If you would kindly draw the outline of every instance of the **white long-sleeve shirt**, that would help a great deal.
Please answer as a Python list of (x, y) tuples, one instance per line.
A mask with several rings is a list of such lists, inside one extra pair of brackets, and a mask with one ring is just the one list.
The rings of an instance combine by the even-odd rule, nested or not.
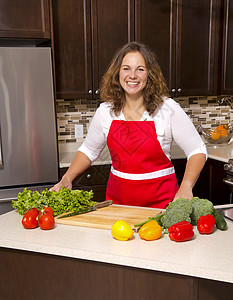
[[(141, 121), (154, 121), (158, 140), (166, 156), (170, 159), (171, 155), (171, 148), (173, 139), (179, 147), (183, 150), (188, 160), (193, 155), (199, 153), (205, 154), (207, 159), (207, 152), (206, 147), (200, 136), (196, 130), (192, 122), (177, 102), (170, 98), (165, 98), (163, 104), (159, 106), (151, 117), (147, 111), (145, 111), (141, 118)], [(78, 150), (84, 153), (93, 162), (97, 159), (103, 149), (106, 145), (107, 138), (110, 127), (113, 120), (125, 120), (122, 111), (118, 117), (111, 110), (111, 104), (104, 102), (98, 108), (92, 120), (85, 140)]]

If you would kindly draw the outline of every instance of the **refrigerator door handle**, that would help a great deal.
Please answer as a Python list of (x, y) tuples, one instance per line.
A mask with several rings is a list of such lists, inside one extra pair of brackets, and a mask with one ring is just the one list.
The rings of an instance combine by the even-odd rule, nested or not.
[(2, 148), (1, 133), (1, 126), (0, 129), (0, 170), (4, 168), (2, 156)]

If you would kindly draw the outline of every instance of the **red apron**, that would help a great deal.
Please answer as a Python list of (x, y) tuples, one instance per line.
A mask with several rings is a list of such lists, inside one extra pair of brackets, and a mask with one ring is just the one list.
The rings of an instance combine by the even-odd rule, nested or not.
[(174, 197), (178, 189), (178, 185), (173, 165), (164, 153), (158, 141), (154, 121), (131, 121), (113, 120), (107, 138), (107, 143), (112, 159), (112, 167), (107, 187), (106, 196), (106, 200), (111, 199), (116, 204), (150, 207), (165, 208)]

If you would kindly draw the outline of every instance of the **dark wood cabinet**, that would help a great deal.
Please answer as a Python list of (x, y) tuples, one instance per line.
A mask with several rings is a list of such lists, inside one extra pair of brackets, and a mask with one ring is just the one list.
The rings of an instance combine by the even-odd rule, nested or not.
[(56, 82), (56, 94), (57, 98), (71, 98), (76, 97), (81, 98), (88, 94), (88, 89), (92, 82), (91, 49), (91, 29), (90, 6), (89, 1), (56, 0), (52, 2), (53, 6), (53, 21), (55, 62)]
[(55, 53), (56, 85), (57, 98), (76, 98), (95, 99), (99, 97), (99, 91), (100, 81), (102, 76), (106, 70), (114, 54), (119, 47), (128, 42), (134, 38), (134, 9), (133, 0), (126, 1), (112, 0), (114, 1), (96, 0), (53, 0), (54, 47)]
[[(193, 189), (193, 195), (201, 198), (208, 199), (216, 205), (229, 204), (230, 202), (230, 191), (227, 185), (223, 181), (224, 178), (226, 178), (226, 172), (224, 169), (224, 162), (219, 161), (211, 159), (208, 159), (195, 185)], [(174, 165), (179, 186), (183, 178), (184, 173), (186, 164), (186, 159), (178, 159), (172, 161), (173, 165)]]
[[(72, 98), (95, 99), (99, 97), (99, 90), (101, 78), (105, 72), (116, 50), (125, 43), (134, 40), (140, 41), (151, 47), (156, 53), (172, 97), (183, 96), (196, 96), (224, 94), (232, 93), (232, 75), (229, 69), (233, 62), (232, 53), (233, 20), (232, 22), (233, 6), (229, 0), (162, 0), (158, 1), (148, 0), (114, 0), (110, 1), (100, 0), (53, 0), (53, 18), (56, 83), (57, 98), (71, 99)], [(222, 92), (221, 89), (221, 65), (223, 65), (222, 78)]]
[[(127, 266), (95, 261), (97, 255), (93, 251), (93, 260), (79, 259), (77, 254), (77, 258), (73, 258), (56, 255), (46, 254), (0, 247), (0, 254), (1, 272), (0, 277), (1, 299), (28, 299), (41, 300), (41, 294), (35, 291), (41, 290), (41, 280), (43, 277), (43, 299), (57, 299), (55, 300), (66, 299), (72, 300), (81, 299), (90, 300), (94, 299), (109, 300), (136, 300), (149, 299), (172, 300), (203, 300), (230, 299), (233, 292), (233, 284), (231, 283), (177, 274)], [(109, 247), (117, 250), (122, 249), (113, 243)], [(120, 251), (129, 255), (132, 255), (124, 249)], [(181, 250), (178, 255), (186, 252)], [(82, 238), (90, 238), (88, 235)]]
[(226, 178), (226, 172), (224, 169), (224, 162), (217, 161), (212, 159), (209, 159), (209, 165), (210, 177), (209, 175), (210, 181), (210, 198), (211, 200), (215, 205), (228, 204), (230, 203), (230, 191), (228, 186), (223, 181), (224, 178)]
[(135, 34), (136, 40), (143, 42), (151, 47), (157, 54), (160, 65), (172, 96), (210, 95), (216, 94), (218, 89), (217, 82), (217, 74), (219, 67), (219, 40), (221, 1), (201, 0), (165, 0), (161, 1), (145, 0), (136, 0), (136, 29)]
[(92, 42), (93, 70), (93, 97), (95, 98), (99, 88), (100, 81), (104, 73), (106, 72), (116, 50), (126, 43), (134, 39), (134, 1), (132, 0), (124, 1), (126, 0), (113, 0), (109, 1), (103, 0), (92, 0)]
[[(93, 190), (94, 196), (93, 195), (93, 200), (98, 202), (103, 201), (105, 200), (107, 184), (110, 172), (111, 165), (95, 165), (90, 167), (84, 172), (76, 178), (74, 179), (73, 184), (73, 189), (77, 189), (88, 190), (88, 191)], [(67, 168), (61, 168), (60, 171), (60, 179), (64, 174), (67, 170)]]
[(0, 38), (14, 38), (29, 39), (27, 38), (36, 39), (50, 39), (50, 0), (12, 0), (10, 1), (6, 0), (0, 0)]
[(232, 95), (233, 91), (233, 73), (231, 67), (232, 69), (233, 61), (233, 1), (228, 0), (224, 0), (224, 13), (223, 38), (222, 71), (222, 87), (221, 85), (223, 95)]
[(176, 20), (175, 15), (176, 6), (174, 1), (166, 0), (159, 1), (147, 0), (135, 0), (135, 40), (142, 42), (149, 46), (156, 54), (161, 68), (166, 81), (170, 91), (174, 85), (175, 88), (174, 82), (175, 76), (173, 65), (175, 66), (175, 48), (173, 49), (175, 46), (175, 36)]

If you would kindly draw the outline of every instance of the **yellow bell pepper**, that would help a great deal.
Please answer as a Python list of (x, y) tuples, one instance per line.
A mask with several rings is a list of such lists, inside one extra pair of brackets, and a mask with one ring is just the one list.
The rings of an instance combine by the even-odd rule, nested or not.
[(162, 228), (158, 223), (157, 221), (153, 220), (151, 220), (143, 225), (139, 230), (139, 234), (140, 238), (145, 240), (150, 241), (155, 240), (160, 238), (162, 234)]
[(111, 229), (111, 233), (114, 238), (121, 241), (126, 241), (132, 238), (133, 236), (133, 231), (131, 227), (126, 221), (122, 220), (118, 220), (112, 225)]

